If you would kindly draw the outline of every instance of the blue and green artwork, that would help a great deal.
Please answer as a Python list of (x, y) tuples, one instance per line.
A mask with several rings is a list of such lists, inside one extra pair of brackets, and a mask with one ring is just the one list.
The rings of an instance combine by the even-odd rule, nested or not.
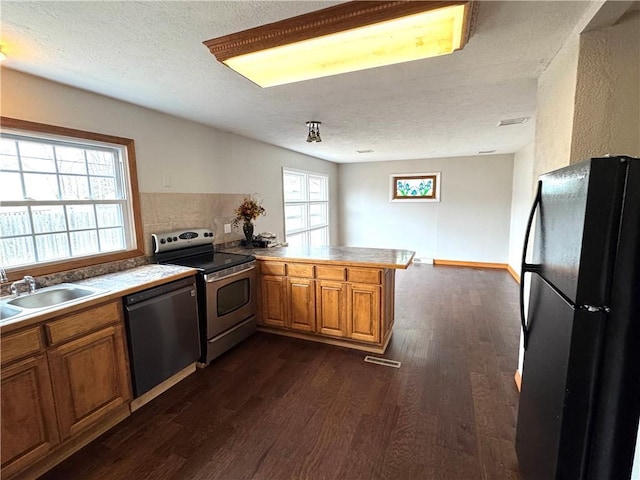
[(408, 198), (407, 199), (413, 198), (430, 199), (435, 198), (436, 178), (434, 174), (429, 176), (418, 176), (394, 177), (394, 182), (395, 186), (394, 191), (394, 199)]

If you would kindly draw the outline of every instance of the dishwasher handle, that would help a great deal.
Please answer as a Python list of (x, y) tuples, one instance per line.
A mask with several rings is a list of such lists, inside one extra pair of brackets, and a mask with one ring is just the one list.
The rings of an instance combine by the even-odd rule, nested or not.
[(124, 304), (128, 307), (145, 301), (154, 298), (167, 294), (176, 290), (180, 290), (189, 287), (193, 288), (192, 296), (196, 295), (195, 285), (193, 276), (182, 280), (175, 281), (128, 295), (124, 297)]

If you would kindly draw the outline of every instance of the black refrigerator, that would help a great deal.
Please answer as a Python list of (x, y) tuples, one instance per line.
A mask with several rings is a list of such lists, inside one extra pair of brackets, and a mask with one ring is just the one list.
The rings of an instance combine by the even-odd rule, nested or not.
[[(521, 282), (521, 314), (525, 347), (516, 436), (516, 449), (523, 480), (619, 480), (630, 479), (640, 412), (640, 159), (625, 157), (595, 158), (542, 175), (539, 180), (536, 199), (529, 218), (523, 254)], [(525, 319), (523, 292), (526, 274), (530, 275), (528, 314)], [(526, 263), (529, 235), (535, 217), (531, 263)]]

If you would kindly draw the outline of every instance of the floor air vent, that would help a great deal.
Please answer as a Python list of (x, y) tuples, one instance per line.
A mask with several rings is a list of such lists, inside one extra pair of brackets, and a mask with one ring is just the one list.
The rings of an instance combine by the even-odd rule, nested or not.
[(372, 363), (384, 366), (396, 368), (400, 368), (401, 364), (401, 362), (393, 360), (390, 360), (382, 358), (370, 356), (369, 355), (364, 358), (364, 362)]

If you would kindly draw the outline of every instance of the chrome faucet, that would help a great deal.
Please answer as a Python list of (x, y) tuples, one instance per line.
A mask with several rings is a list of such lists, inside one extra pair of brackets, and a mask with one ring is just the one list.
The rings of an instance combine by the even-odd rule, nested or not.
[(35, 293), (36, 289), (36, 284), (35, 279), (31, 276), (26, 275), (22, 280), (16, 281), (11, 284), (10, 290), (12, 295), (19, 296), (20, 294), (17, 287), (20, 285), (27, 285), (30, 293)]
[(6, 272), (4, 268), (0, 266), (0, 284), (8, 282), (8, 278)]

